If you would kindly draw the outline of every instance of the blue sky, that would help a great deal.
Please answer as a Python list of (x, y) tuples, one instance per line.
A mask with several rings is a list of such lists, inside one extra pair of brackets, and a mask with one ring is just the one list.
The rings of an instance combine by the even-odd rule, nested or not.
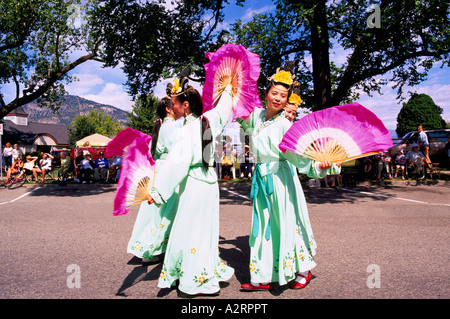
[[(132, 109), (133, 103), (124, 86), (126, 78), (119, 66), (115, 68), (102, 68), (100, 63), (95, 61), (88, 61), (75, 69), (71, 74), (75, 76), (80, 80), (65, 86), (68, 92), (97, 102), (111, 105), (128, 111)], [(404, 93), (408, 91), (429, 94), (437, 104), (444, 109), (443, 119), (450, 122), (450, 72), (449, 68), (441, 69), (437, 66), (429, 73), (428, 80), (413, 88), (405, 88)], [(396, 91), (392, 88), (392, 84), (389, 84), (382, 89), (382, 96), (375, 92), (371, 98), (363, 92), (357, 102), (372, 110), (384, 123), (388, 129), (392, 130), (396, 129), (396, 118), (402, 106), (396, 99)], [(225, 22), (220, 26), (225, 29), (230, 28), (232, 22), (237, 18), (246, 21), (250, 20), (253, 13), (263, 13), (274, 9), (274, 5), (271, 0), (246, 0), (244, 8), (231, 4), (225, 8)], [(338, 64), (344, 62), (346, 54), (342, 49), (336, 47), (330, 51), (331, 59)], [(159, 97), (164, 96), (164, 88), (171, 79), (166, 79), (155, 87), (155, 95)], [(3, 92), (7, 102), (13, 97), (13, 89), (5, 85)], [(201, 86), (196, 88), (201, 90)], [(408, 98), (407, 94), (403, 95)]]

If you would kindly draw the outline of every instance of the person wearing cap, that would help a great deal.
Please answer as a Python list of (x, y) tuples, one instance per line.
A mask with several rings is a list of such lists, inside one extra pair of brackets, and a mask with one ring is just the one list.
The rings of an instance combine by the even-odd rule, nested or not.
[(94, 173), (95, 179), (97, 182), (101, 180), (104, 181), (107, 179), (107, 175), (109, 171), (109, 164), (108, 159), (104, 157), (104, 152), (100, 150), (99, 154), (99, 158), (95, 161), (95, 168)]
[(416, 142), (412, 144), (412, 148), (411, 150), (407, 152), (406, 157), (410, 166), (413, 168), (413, 173), (417, 175), (421, 172), (425, 157), (423, 153), (419, 150), (419, 146)]

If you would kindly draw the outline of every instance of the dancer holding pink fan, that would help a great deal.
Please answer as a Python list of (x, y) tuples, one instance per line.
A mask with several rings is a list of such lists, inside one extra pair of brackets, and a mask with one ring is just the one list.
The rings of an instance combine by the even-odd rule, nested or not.
[[(289, 61), (270, 78), (270, 82), (266, 91), (266, 109), (255, 109), (247, 120), (238, 120), (244, 128), (252, 134), (253, 150), (258, 158), (252, 182), (251, 197), (253, 201), (253, 218), (250, 239), (250, 282), (242, 285), (243, 291), (269, 290), (275, 282), (282, 286), (292, 281), (290, 288), (300, 289), (306, 286), (312, 278), (311, 270), (316, 266), (314, 258), (317, 246), (314, 238), (304, 195), (297, 174), (289, 162), (296, 166), (299, 172), (313, 178), (322, 178), (327, 175), (334, 175), (340, 172), (341, 163), (349, 159), (364, 156), (380, 149), (387, 149), (392, 141), (385, 136), (387, 131), (377, 118), (371, 115), (357, 105), (340, 107), (308, 117), (308, 125), (301, 119), (292, 125), (285, 117), (283, 110), (292, 91), (294, 75), (292, 75), (293, 64)], [(360, 141), (364, 135), (371, 136), (366, 140), (373, 139), (372, 143)], [(343, 125), (333, 123), (349, 122)], [(335, 128), (324, 129), (331, 126)]]
[[(234, 273), (234, 269), (228, 266), (220, 259), (218, 246), (219, 236), (219, 192), (215, 170), (213, 166), (214, 159), (212, 147), (228, 122), (232, 113), (243, 114), (238, 101), (246, 96), (257, 100), (257, 91), (243, 92), (239, 83), (244, 83), (256, 87), (257, 76), (246, 80), (247, 73), (255, 67), (259, 74), (259, 57), (246, 50), (243, 46), (225, 45), (215, 52), (206, 54), (210, 61), (205, 67), (207, 83), (204, 88), (208, 86), (211, 72), (218, 75), (218, 80), (209, 89), (204, 89), (204, 101), (206, 95), (211, 94), (214, 98), (204, 103), (199, 93), (190, 85), (180, 85), (179, 90), (172, 93), (172, 100), (175, 109), (183, 108), (186, 113), (187, 123), (180, 130), (164, 163), (156, 174), (154, 185), (150, 192), (151, 197), (148, 203), (163, 204), (172, 196), (175, 189), (179, 187), (179, 198), (178, 207), (171, 231), (164, 261), (158, 284), (159, 288), (168, 288), (178, 283), (178, 289), (188, 295), (209, 294), (217, 294), (220, 290), (219, 282), (228, 280)], [(211, 68), (210, 65), (219, 66), (226, 63), (229, 68)], [(252, 111), (247, 109), (248, 114)]]
[(291, 126), (291, 122), (285, 117), (284, 110), (292, 90), (294, 76), (291, 72), (293, 66), (289, 61), (271, 77), (266, 93), (266, 109), (255, 109), (246, 121), (238, 119), (244, 129), (248, 130), (252, 137), (253, 151), (256, 155), (257, 161), (252, 182), (251, 197), (253, 201), (253, 218), (251, 232), (249, 240), (251, 250), (250, 255), (250, 282), (242, 285), (243, 291), (269, 290), (275, 282), (284, 285), (293, 280), (292, 288), (296, 289), (304, 287), (309, 281), (311, 277), (311, 269), (316, 265), (314, 259), (316, 244), (314, 239), (303, 192), (297, 175), (290, 162), (296, 166), (300, 172), (314, 178), (321, 178), (328, 174), (333, 175), (340, 171), (339, 163), (332, 165), (329, 161), (317, 162), (290, 152), (285, 154), (280, 152), (278, 145), (281, 141), (283, 136)]

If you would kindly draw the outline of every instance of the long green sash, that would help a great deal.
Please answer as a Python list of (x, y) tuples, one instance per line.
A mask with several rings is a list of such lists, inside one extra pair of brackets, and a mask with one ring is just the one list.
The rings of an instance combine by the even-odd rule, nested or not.
[[(265, 234), (265, 239), (269, 241), (271, 232), (270, 226), (271, 204), (269, 200), (269, 195), (273, 194), (273, 182), (271, 172), (267, 176), (267, 183), (265, 183), (262, 176), (261, 177), (260, 166), (262, 164), (257, 164), (254, 171), (253, 179), (251, 189), (250, 197), (255, 200), (259, 192), (262, 191), (264, 195), (265, 202), (269, 212), (269, 217), (267, 223)], [(259, 215), (256, 209), (256, 205), (254, 202), (253, 209), (253, 215), (252, 236), (256, 238), (259, 234), (260, 224), (260, 220)], [(269, 170), (269, 163), (266, 163), (268, 172)], [(262, 223), (261, 226), (262, 229)]]

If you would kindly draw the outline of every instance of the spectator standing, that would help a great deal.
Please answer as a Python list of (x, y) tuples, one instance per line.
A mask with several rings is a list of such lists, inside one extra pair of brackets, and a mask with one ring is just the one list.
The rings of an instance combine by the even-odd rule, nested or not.
[(432, 166), (431, 159), (430, 161), (429, 154), (429, 144), (428, 137), (424, 131), (423, 132), (423, 127), (422, 125), (418, 125), (417, 129), (419, 133), (418, 139), (418, 143), (420, 151), (421, 151), (424, 156), (425, 162), (430, 169)]
[(393, 179), (392, 178), (390, 170), (391, 158), (386, 150), (385, 152), (384, 152), (379, 152), (376, 158), (378, 161), (377, 165), (378, 170), (377, 177), (380, 181), (381, 177), (381, 175), (384, 169), (388, 174), (389, 179)]
[(18, 148), (18, 144), (14, 144), (14, 146), (12, 152), (12, 157), (13, 157), (12, 161), (15, 162), (17, 158), (19, 158), (21, 156), (20, 152)]
[(2, 155), (4, 158), (5, 166), (5, 170), (6, 172), (11, 168), (12, 164), (12, 162), (13, 148), (12, 148), (10, 143), (8, 141), (5, 145), (5, 147), (2, 153)]

